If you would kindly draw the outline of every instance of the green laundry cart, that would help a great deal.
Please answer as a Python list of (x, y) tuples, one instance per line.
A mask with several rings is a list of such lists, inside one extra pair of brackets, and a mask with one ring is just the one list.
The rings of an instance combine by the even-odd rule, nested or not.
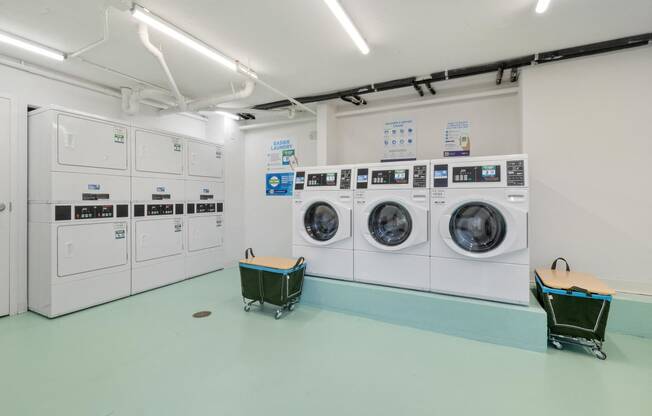
[[(535, 276), (538, 300), (547, 312), (548, 328), (548, 339), (556, 349), (563, 349), (563, 343), (579, 345), (590, 348), (592, 353), (599, 359), (604, 360), (608, 356), (602, 350), (610, 307), (614, 290), (592, 275), (583, 273), (571, 272), (569, 265), (563, 258), (557, 258), (549, 269), (539, 268), (535, 270)], [(566, 265), (565, 270), (556, 269), (559, 260), (565, 261)]]
[(257, 302), (262, 306), (267, 302), (278, 307), (275, 314), (275, 319), (280, 319), (285, 310), (293, 311), (301, 296), (306, 265), (304, 258), (294, 259), (267, 256), (256, 257), (252, 249), (248, 248), (245, 252), (245, 258), (239, 262), (241, 281), (241, 288), (245, 312), (250, 311), (251, 305)]

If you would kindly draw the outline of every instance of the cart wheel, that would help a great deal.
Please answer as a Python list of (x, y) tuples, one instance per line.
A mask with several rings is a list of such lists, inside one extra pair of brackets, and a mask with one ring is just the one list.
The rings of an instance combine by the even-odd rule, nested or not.
[(250, 305), (246, 304), (245, 306), (244, 304), (244, 310), (245, 312), (249, 312), (251, 309)]
[(282, 311), (280, 310), (281, 309), (277, 310), (275, 314), (275, 318), (276, 320), (280, 319), (282, 315)]
[(554, 348), (558, 350), (562, 350), (563, 349), (563, 345), (559, 341), (555, 340), (552, 340), (551, 342)]
[(607, 356), (604, 352), (598, 349), (592, 349), (593, 354), (599, 359), (602, 360), (606, 360)]
[(295, 304), (293, 303), (288, 306), (289, 311), (293, 311), (295, 308)]

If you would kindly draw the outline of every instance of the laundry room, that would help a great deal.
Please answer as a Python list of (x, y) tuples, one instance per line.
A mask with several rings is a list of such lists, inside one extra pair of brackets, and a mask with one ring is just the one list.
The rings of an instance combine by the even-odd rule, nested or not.
[(648, 415), (652, 410), (652, 215), (648, 167), (652, 159), (652, 3), (648, 0), (502, 0), (491, 2), (356, 0), (219, 1), (31, 0), (0, 3), (0, 226), (0, 415), (242, 415), (260, 411), (270, 414), (470, 414)]

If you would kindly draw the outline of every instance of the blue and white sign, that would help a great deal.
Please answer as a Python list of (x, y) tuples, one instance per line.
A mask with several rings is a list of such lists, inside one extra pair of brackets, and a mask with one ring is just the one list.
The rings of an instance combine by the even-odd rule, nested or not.
[(267, 169), (269, 170), (281, 168), (289, 168), (293, 159), (295, 156), (295, 140), (292, 138), (283, 138), (274, 140), (271, 145), (267, 157)]
[(401, 160), (412, 160), (416, 159), (416, 125), (415, 121), (411, 119), (399, 120), (384, 123), (383, 148), (383, 156), (382, 161)]
[(281, 172), (277, 173), (266, 173), (266, 196), (292, 196), (293, 187), (294, 173), (292, 172)]
[(443, 156), (446, 157), (469, 156), (470, 154), (471, 143), (470, 138), (470, 121), (466, 120), (460, 121), (448, 122), (443, 137)]

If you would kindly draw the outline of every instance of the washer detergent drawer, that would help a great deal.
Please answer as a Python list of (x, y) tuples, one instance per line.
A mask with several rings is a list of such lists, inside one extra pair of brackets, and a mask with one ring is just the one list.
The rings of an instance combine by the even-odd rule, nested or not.
[(184, 246), (183, 242), (182, 221), (179, 217), (169, 219), (143, 220), (135, 222), (134, 232), (135, 240), (135, 261), (139, 262), (177, 255), (183, 253)]
[(127, 222), (111, 223), (104, 223), (58, 226), (57, 231), (57, 276), (63, 277), (81, 273), (105, 269), (128, 264)]
[(183, 174), (183, 145), (181, 139), (176, 137), (153, 133), (147, 131), (137, 130), (135, 133), (135, 170), (142, 172), (146, 172), (161, 173), (179, 175)]
[(188, 249), (191, 252), (222, 246), (223, 237), (222, 234), (222, 219), (218, 216), (206, 216), (202, 217), (188, 218), (188, 232), (189, 236)]
[(218, 179), (223, 177), (223, 171), (222, 152), (220, 148), (213, 144), (188, 141), (188, 173), (192, 176), (198, 176), (214, 178)]
[(128, 170), (128, 153), (127, 149), (128, 131), (126, 127), (121, 125), (64, 115), (58, 115), (57, 132), (58, 156), (58, 163), (62, 165), (78, 166), (119, 170)]

